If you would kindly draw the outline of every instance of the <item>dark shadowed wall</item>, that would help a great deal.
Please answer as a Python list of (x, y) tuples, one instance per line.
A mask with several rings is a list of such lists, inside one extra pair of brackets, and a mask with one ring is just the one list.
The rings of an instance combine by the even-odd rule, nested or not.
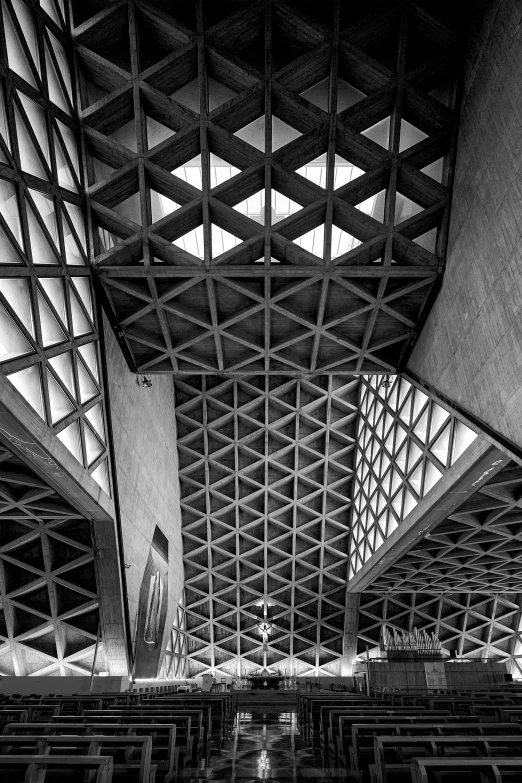
[(522, 4), (517, 0), (484, 0), (471, 6), (475, 18), (472, 24), (466, 68), (462, 117), (459, 138), (447, 267), (443, 287), (411, 357), (408, 368), (471, 413), (517, 444), (522, 445), (522, 50)]

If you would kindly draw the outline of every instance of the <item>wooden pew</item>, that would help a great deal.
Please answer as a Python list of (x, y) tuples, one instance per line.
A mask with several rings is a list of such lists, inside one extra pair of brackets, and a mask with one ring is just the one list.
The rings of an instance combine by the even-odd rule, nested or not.
[(382, 736), (400, 738), (405, 737), (430, 736), (434, 738), (448, 736), (458, 736), (481, 737), (485, 736), (498, 737), (522, 737), (522, 727), (514, 724), (482, 723), (463, 723), (452, 717), (451, 722), (439, 723), (412, 723), (395, 725), (381, 724), (356, 724), (352, 726), (352, 742), (349, 751), (349, 759), (351, 768), (358, 772), (369, 764), (374, 763), (374, 757), (375, 739)]
[(411, 766), (411, 777), (412, 783), (434, 783), (439, 780), (442, 772), (446, 783), (497, 783), (519, 782), (522, 778), (522, 759), (518, 758), (473, 759), (467, 758), (419, 758), (413, 760)]
[(171, 724), (153, 724), (149, 722), (142, 724), (105, 723), (98, 722), (92, 723), (68, 721), (64, 723), (53, 722), (41, 724), (35, 723), (12, 723), (5, 727), (3, 735), (8, 736), (23, 736), (38, 735), (51, 736), (55, 735), (66, 736), (89, 735), (113, 737), (141, 736), (150, 737), (152, 741), (152, 762), (156, 765), (159, 772), (166, 774), (179, 771), (181, 750), (176, 745), (176, 726)]
[[(341, 716), (339, 719), (340, 728), (338, 740), (338, 748), (337, 759), (339, 764), (346, 766), (350, 763), (350, 751), (352, 747), (353, 737), (353, 727), (356, 725), (380, 725), (384, 727), (388, 726), (425, 724), (428, 719), (433, 726), (433, 721), (430, 721), (428, 713), (417, 715), (401, 715), (398, 721), (396, 716), (367, 716), (363, 717), (357, 716), (353, 717)], [(462, 718), (455, 716), (438, 716), (436, 719), (436, 725), (450, 724), (449, 725), (462, 723)], [(466, 719), (466, 723), (470, 723), (477, 726), (480, 722), (480, 720), (477, 716)]]
[(522, 722), (522, 707), (513, 707), (509, 706), (502, 709), (500, 718), (503, 722), (507, 721), (514, 722)]
[[(355, 715), (367, 716), (384, 715), (420, 715), (427, 714), (425, 710), (417, 710), (417, 708), (403, 708), (399, 711), (396, 709), (388, 711), (379, 709), (370, 711), (366, 710), (350, 711), (335, 707), (334, 709), (326, 708), (321, 714), (322, 725), (320, 738), (322, 746), (324, 750), (328, 749), (331, 754), (337, 753), (337, 745), (339, 734), (339, 718), (343, 716), (349, 717)], [(444, 710), (433, 710), (429, 714), (433, 717), (449, 716), (448, 712)]]
[(102, 710), (92, 710), (88, 709), (84, 710), (82, 714), (87, 717), (109, 716), (126, 717), (124, 716), (138, 717), (142, 716), (146, 718), (158, 716), (162, 718), (177, 715), (189, 716), (191, 718), (190, 731), (197, 749), (200, 750), (207, 739), (210, 739), (212, 725), (210, 711), (209, 707), (197, 709), (189, 709), (177, 707), (176, 709), (152, 705), (142, 705), (138, 706), (114, 708)]
[(119, 722), (138, 722), (143, 723), (149, 721), (163, 723), (174, 723), (178, 727), (177, 738), (178, 745), (182, 748), (184, 740), (186, 745), (185, 752), (188, 757), (202, 753), (206, 739), (203, 727), (201, 711), (192, 711), (175, 712), (168, 710), (163, 711), (155, 710), (144, 710), (131, 708), (127, 710), (85, 710), (81, 717), (77, 715), (77, 719), (84, 719), (88, 721)]
[(237, 703), (236, 698), (232, 699), (230, 695), (222, 694), (208, 694), (211, 698), (207, 698), (207, 694), (183, 694), (177, 697), (170, 694), (164, 696), (143, 698), (140, 703), (140, 708), (150, 706), (158, 707), (164, 709), (180, 708), (185, 709), (210, 709), (212, 730), (217, 726), (221, 734), (228, 734), (234, 724), (237, 710)]
[(367, 697), (360, 697), (343, 694), (325, 697), (324, 694), (315, 694), (312, 696), (302, 697), (298, 705), (298, 721), (305, 734), (309, 733), (310, 729), (318, 720), (320, 707), (329, 705), (333, 707), (336, 706), (358, 707), (371, 706), (391, 706), (391, 701), (382, 699), (380, 700)]
[(422, 757), (465, 758), (477, 758), (488, 757), (501, 758), (506, 757), (522, 759), (522, 736), (509, 737), (469, 736), (454, 736), (441, 737), (428, 736), (406, 737), (376, 737), (374, 745), (375, 764), (369, 766), (372, 783), (411, 783), (411, 764), (413, 759)]
[(8, 723), (12, 721), (23, 722), (27, 722), (29, 719), (29, 713), (28, 709), (20, 707), (0, 707), (0, 729), (4, 727)]
[[(113, 760), (113, 781), (121, 777), (130, 783), (154, 783), (156, 775), (156, 765), (151, 765), (152, 745), (152, 738), (147, 736), (135, 736), (129, 735), (121, 737), (102, 735), (66, 736), (41, 735), (21, 736), (0, 735), (0, 756), (15, 754), (20, 755), (62, 755), (64, 751), (66, 756), (76, 755), (111, 756)], [(137, 749), (138, 757), (134, 756)]]
[(8, 756), (0, 756), (0, 779), (5, 780), (9, 774), (14, 772), (18, 776), (26, 774), (23, 780), (40, 783), (45, 783), (48, 772), (59, 771), (63, 776), (68, 770), (71, 780), (80, 775), (79, 780), (83, 780), (85, 773), (91, 770), (96, 774), (93, 783), (112, 783), (113, 763), (111, 756), (60, 756), (38, 755), (10, 755)]

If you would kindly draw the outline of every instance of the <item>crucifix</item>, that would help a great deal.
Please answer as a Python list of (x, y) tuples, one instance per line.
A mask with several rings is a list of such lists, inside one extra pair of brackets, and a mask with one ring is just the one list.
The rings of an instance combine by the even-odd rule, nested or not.
[(268, 621), (268, 615), (266, 603), (263, 607), (263, 619), (258, 622), (257, 625), (263, 638), (263, 669), (266, 670), (267, 668), (268, 644), (269, 635), (272, 629), (272, 624)]

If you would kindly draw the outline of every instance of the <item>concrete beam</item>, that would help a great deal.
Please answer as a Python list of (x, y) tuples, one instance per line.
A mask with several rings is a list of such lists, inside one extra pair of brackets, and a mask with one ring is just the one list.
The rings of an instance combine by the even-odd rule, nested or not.
[(494, 446), (484, 436), (479, 436), (440, 480), (428, 493), (365, 564), (361, 570), (348, 582), (347, 593), (356, 593), (371, 589), (372, 583), (416, 544), (419, 539), (424, 537), (429, 533), (444, 519), (452, 513), (507, 463), (509, 459), (504, 452)]
[(93, 544), (98, 582), (100, 617), (102, 636), (111, 675), (124, 676), (128, 674), (127, 647), (123, 605), (124, 597), (121, 575), (120, 557), (113, 502), (71, 454), (51, 430), (13, 387), (4, 375), (0, 372), (0, 440), (5, 446), (33, 469), (35, 473), (84, 516), (93, 523)]

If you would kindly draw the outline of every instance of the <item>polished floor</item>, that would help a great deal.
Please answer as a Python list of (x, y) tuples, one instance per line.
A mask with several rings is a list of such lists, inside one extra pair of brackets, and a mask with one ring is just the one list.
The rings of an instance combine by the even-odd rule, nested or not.
[(312, 748), (310, 742), (303, 737), (298, 726), (295, 712), (284, 712), (267, 707), (253, 706), (249, 712), (246, 707), (241, 707), (231, 736), (220, 748), (215, 745), (211, 749), (207, 758), (202, 760), (198, 767), (186, 767), (177, 778), (184, 783), (214, 780), (247, 783), (255, 783), (259, 781), (286, 781), (294, 783), (320, 781), (337, 781), (341, 778), (350, 783), (352, 779), (345, 769), (338, 770), (325, 767), (320, 752)]

